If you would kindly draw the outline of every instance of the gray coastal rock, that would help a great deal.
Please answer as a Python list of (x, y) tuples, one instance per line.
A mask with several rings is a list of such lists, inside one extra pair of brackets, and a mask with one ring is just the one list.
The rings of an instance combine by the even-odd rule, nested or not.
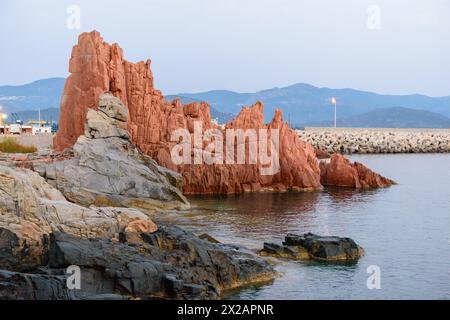
[(261, 255), (266, 256), (271, 256), (296, 260), (309, 260), (332, 261), (353, 261), (357, 260), (364, 255), (364, 251), (362, 247), (358, 246), (355, 241), (347, 237), (327, 236), (321, 236), (310, 233), (307, 233), (302, 235), (290, 234), (287, 235), (282, 245), (271, 243), (264, 243), (264, 247), (260, 252)]
[[(143, 212), (130, 208), (92, 207), (87, 208), (67, 201), (61, 193), (50, 185), (35, 172), (27, 169), (0, 166), (0, 298), (11, 299), (113, 299), (146, 298), (206, 299), (217, 298), (226, 290), (273, 279), (275, 272), (268, 263), (246, 248), (207, 241), (177, 227), (159, 225), (155, 228), (146, 226), (151, 220)], [(82, 290), (68, 290), (66, 268), (72, 265), (80, 266), (82, 273)]]
[(180, 190), (182, 183), (182, 177), (177, 173), (157, 165), (155, 161), (142, 153), (130, 142), (126, 127), (126, 121), (128, 117), (128, 111), (121, 101), (108, 93), (101, 96), (98, 110), (89, 109), (87, 116), (85, 135), (80, 137), (73, 147), (73, 156), (65, 160), (51, 163), (36, 163), (33, 168), (52, 185), (62, 192), (69, 201), (85, 206), (110, 206), (133, 207), (148, 211), (170, 209), (184, 209), (189, 208), (189, 203)]
[[(275, 273), (271, 265), (246, 248), (217, 243), (210, 238), (204, 240), (177, 227), (155, 225), (144, 212), (133, 208), (110, 207), (106, 205), (138, 207), (148, 210), (188, 206), (187, 201), (176, 187), (181, 180), (179, 175), (156, 165), (152, 159), (142, 155), (131, 143), (122, 130), (126, 114), (120, 103), (105, 94), (101, 100), (99, 111), (93, 111), (88, 115), (87, 136), (81, 136), (71, 152), (56, 158), (63, 160), (30, 162), (29, 165), (40, 173), (13, 165), (7, 166), (0, 165), (0, 299), (115, 299), (148, 298), (203, 299), (219, 298), (225, 290), (274, 279)], [(81, 290), (69, 290), (66, 283), (68, 276), (66, 269), (73, 264), (81, 268)]]
[(121, 294), (127, 296), (146, 298), (205, 299), (218, 298), (226, 290), (257, 282), (272, 280), (275, 274), (271, 266), (252, 252), (242, 247), (220, 244), (214, 244), (200, 239), (190, 232), (185, 231), (179, 228), (160, 225), (158, 231), (151, 234), (145, 233), (138, 235), (140, 242), (131, 243), (122, 238), (122, 243), (114, 243), (107, 239), (92, 239), (88, 241), (71, 236), (59, 233), (52, 235), (50, 243), (50, 267), (54, 269), (65, 268), (70, 265), (79, 265), (82, 272), (82, 286), (88, 294)]
[[(152, 298), (189, 299), (217, 299), (227, 290), (251, 284), (270, 281), (274, 278), (275, 272), (271, 266), (252, 252), (242, 247), (220, 244), (213, 244), (177, 227), (160, 226), (159, 230), (153, 234), (145, 233), (137, 235), (133, 242), (127, 242), (123, 237), (121, 243), (104, 238), (83, 239), (64, 233), (55, 232), (50, 235), (46, 251), (47, 261), (45, 265), (37, 266), (32, 272), (24, 273), (0, 270), (0, 298), (17, 299), (56, 299), (60, 300), (85, 299), (122, 299), (137, 298), (148, 299)], [(73, 265), (79, 266), (81, 273), (81, 290), (68, 290), (66, 283), (67, 278), (66, 269)]]
[(27, 169), (15, 168), (0, 166), (0, 268), (16, 271), (25, 270), (34, 265), (44, 263), (46, 258), (45, 249), (49, 234), (53, 232), (64, 232), (82, 238), (101, 237), (118, 238), (118, 233), (122, 231), (132, 222), (138, 220), (150, 220), (145, 214), (135, 209), (109, 207), (99, 208), (93, 207), (87, 208), (67, 201), (61, 193), (50, 185), (36, 173)]
[(105, 93), (99, 97), (99, 101), (98, 110), (89, 109), (87, 114), (85, 128), (85, 136), (95, 139), (117, 137), (125, 139), (130, 138), (127, 129), (127, 123), (129, 115), (128, 110), (121, 100), (115, 97), (110, 93)]
[(100, 96), (99, 101), (99, 109), (104, 113), (110, 118), (123, 122), (127, 122), (129, 118), (129, 112), (127, 107), (123, 104), (121, 100), (117, 98), (111, 93), (107, 92)]
[(41, 274), (31, 274), (7, 271), (8, 270), (0, 270), (0, 298), (4, 300), (68, 300), (75, 299), (75, 295), (76, 291), (68, 290), (66, 284), (66, 277), (62, 276), (56, 276)]

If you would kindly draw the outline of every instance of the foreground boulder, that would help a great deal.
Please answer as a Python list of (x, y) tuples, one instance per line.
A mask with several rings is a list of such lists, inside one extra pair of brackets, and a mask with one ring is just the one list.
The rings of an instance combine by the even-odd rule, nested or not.
[(62, 192), (68, 200), (84, 206), (91, 206), (132, 207), (150, 211), (155, 210), (182, 208), (189, 208), (189, 203), (178, 188), (182, 186), (182, 177), (177, 173), (157, 165), (155, 161), (142, 153), (130, 142), (127, 130), (128, 110), (121, 101), (108, 92), (100, 96), (98, 110), (90, 109), (86, 117), (85, 135), (79, 137), (73, 148), (73, 156), (63, 160), (49, 163), (37, 163), (33, 169), (38, 172), (52, 185)]
[(358, 162), (353, 163), (340, 154), (333, 154), (329, 162), (325, 161), (320, 162), (321, 181), (322, 185), (326, 186), (347, 187), (359, 189), (364, 188), (381, 188), (390, 186), (396, 184), (394, 181), (384, 177), (374, 172), (362, 164)]
[(285, 240), (282, 245), (270, 243), (265, 243), (263, 248), (260, 252), (261, 255), (298, 260), (306, 260), (335, 261), (353, 261), (358, 259), (364, 255), (364, 249), (358, 246), (353, 239), (333, 236), (321, 236), (310, 233), (303, 234), (305, 235), (288, 234), (285, 238)]
[[(210, 129), (218, 130), (225, 136), (223, 129), (211, 122), (210, 108), (207, 103), (194, 103), (182, 105), (180, 100), (166, 101), (161, 92), (154, 87), (153, 75), (150, 69), (150, 60), (144, 62), (132, 63), (124, 59), (122, 49), (116, 44), (108, 45), (97, 31), (81, 34), (77, 45), (73, 48), (69, 66), (70, 75), (65, 84), (61, 107), (58, 132), (54, 144), (56, 150), (62, 150), (80, 143), (78, 137), (86, 132), (85, 124), (91, 108), (96, 110), (101, 93), (109, 91), (126, 105), (129, 111), (128, 131), (132, 142), (136, 144), (143, 153), (153, 158), (160, 165), (180, 173), (184, 177), (183, 194), (226, 194), (247, 192), (301, 190), (321, 190), (319, 168), (313, 148), (308, 144), (303, 142), (293, 130), (283, 121), (281, 111), (277, 111), (273, 120), (267, 125), (265, 124), (262, 103), (258, 102), (248, 108), (244, 108), (236, 118), (225, 126), (228, 129), (278, 129), (280, 146), (279, 155), (279, 170), (270, 175), (262, 175), (260, 171), (261, 164), (216, 164), (210, 165), (174, 164), (171, 157), (171, 151), (176, 142), (171, 140), (172, 133), (178, 129), (186, 129), (192, 137), (195, 122), (201, 124), (203, 131)], [(82, 150), (79, 145), (75, 150)]]
[(149, 221), (147, 215), (135, 209), (106, 207), (102, 208), (91, 207), (87, 208), (68, 202), (60, 192), (51, 186), (41, 177), (36, 173), (26, 169), (4, 167), (0, 165), (0, 268), (18, 271), (26, 270), (36, 265), (45, 264), (47, 260), (46, 250), (49, 239), (49, 234), (53, 232), (64, 232), (82, 238), (92, 238), (99, 237), (114, 238), (134, 221)]

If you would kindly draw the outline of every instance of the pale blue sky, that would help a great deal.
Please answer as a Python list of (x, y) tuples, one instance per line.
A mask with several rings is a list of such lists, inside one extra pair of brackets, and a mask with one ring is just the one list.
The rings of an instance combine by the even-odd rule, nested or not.
[[(126, 58), (131, 61), (151, 58), (157, 87), (165, 93), (194, 92), (215, 89), (226, 89), (245, 92), (302, 82), (335, 88), (349, 87), (377, 92), (394, 94), (421, 93), (434, 96), (450, 95), (450, 1), (444, 0), (333, 0), (290, 1), (286, 0), (165, 0), (158, 1), (84, 0), (57, 1), (0, 0), (0, 85), (20, 84), (47, 77), (66, 76), (71, 49), (80, 32), (95, 29), (101, 32), (107, 42), (117, 42), (124, 48)], [(67, 7), (70, 3), (81, 7), (81, 30), (71, 30), (66, 27)], [(381, 21), (380, 30), (369, 30), (366, 24), (368, 17), (366, 11), (370, 4), (380, 7)]]

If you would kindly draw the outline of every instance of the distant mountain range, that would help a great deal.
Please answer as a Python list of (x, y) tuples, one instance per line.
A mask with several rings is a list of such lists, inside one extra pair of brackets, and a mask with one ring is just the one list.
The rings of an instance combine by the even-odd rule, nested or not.
[[(333, 108), (330, 102), (331, 97), (337, 97), (337, 105), (338, 125), (342, 126), (407, 127), (448, 127), (447, 122), (450, 115), (450, 96), (442, 97), (431, 97), (417, 94), (409, 95), (385, 95), (351, 89), (340, 89), (320, 88), (305, 84), (297, 84), (285, 87), (269, 89), (251, 93), (241, 93), (223, 90), (218, 90), (196, 93), (183, 93), (166, 96), (169, 100), (179, 97), (183, 103), (198, 101), (210, 102), (212, 118), (218, 118), (221, 123), (229, 122), (244, 106), (249, 106), (259, 100), (264, 102), (266, 121), (270, 121), (277, 106), (283, 110), (285, 120), (290, 122), (292, 126), (306, 126), (331, 124), (333, 116)], [(60, 77), (35, 81), (29, 84), (18, 86), (0, 86), (0, 104), (7, 113), (43, 109), (47, 109), (42, 116), (44, 120), (48, 112), (48, 119), (57, 113), (53, 108), (59, 108), (60, 101), (65, 79)]]
[(64, 78), (51, 78), (49, 79), (39, 80), (26, 85), (14, 86), (0, 86), (0, 103), (6, 111), (10, 113), (15, 112), (15, 113), (27, 110), (32, 110), (54, 108), (59, 108), (60, 102), (65, 80)]
[(305, 84), (297, 84), (287, 87), (270, 89), (251, 93), (241, 93), (220, 90), (197, 93), (181, 93), (177, 96), (207, 101), (215, 108), (224, 113), (237, 114), (242, 106), (248, 106), (259, 100), (264, 102), (266, 121), (270, 120), (274, 113), (275, 107), (282, 108), (286, 121), (290, 118), (291, 125), (305, 125), (333, 119), (333, 108), (330, 102), (331, 97), (337, 97), (337, 110), (338, 118), (346, 118), (364, 114), (374, 110), (395, 107), (401, 107), (413, 109), (419, 109), (437, 113), (450, 117), (450, 96), (435, 98), (417, 94), (411, 95), (384, 95), (351, 89), (340, 89), (320, 88)]
[[(378, 128), (450, 128), (450, 118), (444, 116), (440, 114), (428, 111), (399, 107), (389, 108), (377, 109), (361, 115), (340, 119), (336, 122), (339, 127)], [(333, 125), (333, 121), (322, 121), (324, 122), (310, 123), (309, 126), (328, 127)]]

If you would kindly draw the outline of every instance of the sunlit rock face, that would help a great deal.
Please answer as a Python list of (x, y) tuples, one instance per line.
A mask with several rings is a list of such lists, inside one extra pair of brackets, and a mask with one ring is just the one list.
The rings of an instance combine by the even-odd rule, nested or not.
[[(162, 93), (154, 88), (153, 75), (150, 69), (150, 61), (134, 63), (129, 62), (123, 58), (123, 50), (116, 44), (110, 45), (105, 43), (97, 31), (81, 34), (77, 45), (74, 46), (69, 66), (70, 75), (66, 82), (61, 104), (60, 128), (54, 142), (55, 150), (62, 150), (73, 145), (85, 130), (84, 126), (88, 109), (97, 109), (100, 95), (105, 92), (110, 92), (127, 106), (129, 111), (128, 131), (132, 142), (137, 145), (142, 152), (156, 160), (158, 164), (181, 173), (185, 180), (183, 190), (184, 194), (223, 194), (249, 192), (295, 190), (300, 191), (321, 189), (319, 168), (314, 150), (310, 145), (300, 140), (296, 133), (282, 120), (282, 114), (279, 109), (270, 123), (265, 125), (263, 114), (263, 104), (259, 101), (249, 108), (244, 108), (234, 120), (222, 127), (211, 122), (210, 108), (207, 103), (194, 103), (183, 105), (179, 100), (165, 101)], [(261, 173), (262, 165), (259, 160), (255, 164), (248, 161), (243, 164), (231, 163), (197, 164), (189, 163), (175, 164), (171, 152), (178, 141), (172, 141), (173, 133), (178, 129), (185, 129), (194, 141), (195, 126), (200, 124), (202, 132), (215, 128), (222, 133), (226, 144), (226, 130), (234, 129), (277, 130), (279, 137), (277, 167), (273, 174)], [(245, 147), (245, 160), (250, 158), (249, 153), (250, 147)], [(208, 141), (203, 141), (201, 147), (208, 145)], [(246, 146), (251, 143), (250, 139), (245, 142)], [(236, 142), (236, 155), (238, 147)]]

